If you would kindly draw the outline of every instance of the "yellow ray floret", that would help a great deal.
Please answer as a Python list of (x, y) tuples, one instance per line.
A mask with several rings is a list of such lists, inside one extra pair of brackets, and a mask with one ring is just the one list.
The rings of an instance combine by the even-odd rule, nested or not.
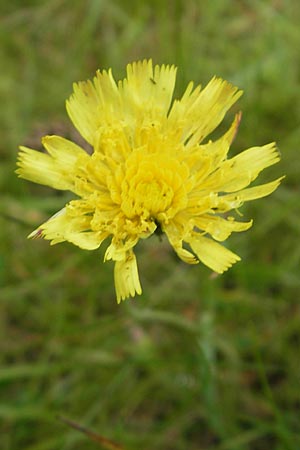
[(137, 267), (136, 258), (132, 250), (126, 253), (125, 258), (119, 261), (116, 261), (114, 270), (115, 282), (116, 293), (118, 304), (122, 300), (124, 300), (130, 296), (134, 297), (136, 293), (140, 295), (142, 291), (139, 279), (138, 271)]
[(42, 140), (45, 151), (41, 152), (25, 147), (20, 147), (17, 172), (20, 177), (57, 189), (70, 191), (78, 196), (69, 202), (57, 213), (30, 234), (30, 238), (43, 237), (53, 244), (67, 241), (87, 250), (97, 249), (106, 239), (111, 239), (103, 259), (115, 261), (114, 276), (117, 302), (142, 293), (134, 249), (138, 241), (158, 232), (164, 232), (178, 256), (188, 264), (196, 264), (200, 261), (216, 272), (222, 273), (241, 258), (219, 243), (225, 241), (231, 233), (244, 231), (252, 227), (252, 220), (241, 222), (236, 220), (235, 210), (245, 202), (269, 195), (277, 188), (282, 178), (260, 185), (247, 187), (257, 178), (261, 171), (279, 161), (279, 153), (274, 143), (249, 148), (231, 159), (227, 156), (241, 119), (241, 113), (236, 114), (232, 125), (224, 135), (214, 141), (209, 139), (209, 135), (222, 121), (226, 113), (243, 93), (225, 80), (215, 77), (203, 88), (189, 83), (182, 97), (172, 101), (176, 78), (176, 67), (167, 65), (153, 66), (152, 61), (145, 60), (127, 65), (127, 76), (117, 83), (111, 71), (98, 71), (93, 80), (74, 84), (74, 91), (66, 105), (69, 116), (75, 126), (94, 150), (90, 155), (75, 143), (58, 136), (45, 136)]

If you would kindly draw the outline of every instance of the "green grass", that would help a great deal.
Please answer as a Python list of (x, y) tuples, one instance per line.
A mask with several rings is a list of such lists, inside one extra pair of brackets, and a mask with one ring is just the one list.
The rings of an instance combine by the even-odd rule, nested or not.
[[(0, 181), (1, 195), (0, 242), (0, 450), (92, 450), (102, 447), (58, 420), (57, 415), (68, 417), (131, 450), (296, 450), (300, 448), (299, 408), (300, 404), (300, 298), (300, 213), (299, 200), (300, 84), (299, 77), (300, 55), (300, 4), (292, 0), (278, 1), (168, 1), (74, 0), (23, 1), (12, 0), (1, 4), (1, 63), (0, 84), (1, 106)], [(102, 264), (104, 250), (86, 252), (67, 244), (51, 247), (47, 241), (28, 241), (25, 236), (66, 202), (67, 195), (18, 179), (14, 174), (17, 146), (24, 143), (39, 148), (41, 135), (55, 133), (76, 138), (64, 110), (65, 99), (70, 95), (73, 81), (92, 77), (96, 69), (112, 67), (117, 78), (123, 77), (127, 62), (151, 56), (156, 63), (175, 63), (179, 68), (177, 92), (181, 92), (190, 79), (205, 84), (215, 73), (235, 83), (246, 92), (237, 106), (243, 110), (243, 120), (231, 154), (248, 147), (277, 140), (283, 161), (260, 178), (264, 181), (286, 173), (284, 184), (271, 196), (243, 207), (244, 218), (255, 218), (251, 231), (230, 238), (228, 245), (244, 259), (224, 275), (216, 278), (203, 266), (188, 266), (178, 261), (165, 241), (154, 237), (138, 245), (138, 259), (143, 288), (143, 296), (117, 305), (115, 299), (112, 263)]]

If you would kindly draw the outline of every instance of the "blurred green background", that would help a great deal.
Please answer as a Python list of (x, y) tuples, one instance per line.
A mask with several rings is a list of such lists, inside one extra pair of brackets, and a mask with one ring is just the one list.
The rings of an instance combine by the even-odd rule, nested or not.
[[(155, 0), (72, 0), (1, 1), (1, 61), (0, 84), (1, 107), (0, 180), (1, 191), (0, 244), (0, 448), (4, 450), (93, 450), (101, 447), (81, 433), (63, 424), (56, 415), (65, 416), (117, 442), (128, 450), (298, 450), (300, 446), (300, 362), (299, 243), (300, 221), (299, 190), (300, 160), (300, 3), (294, 0), (241, 0), (237, 1)], [(285, 183), (271, 196), (243, 206), (244, 219), (255, 218), (251, 231), (230, 237), (229, 247), (242, 256), (242, 261), (222, 276), (214, 277), (206, 266), (187, 266), (177, 259), (165, 239), (160, 243), (156, 236), (139, 245), (137, 250), (144, 295), (117, 305), (113, 283), (113, 264), (102, 262), (104, 250), (87, 252), (65, 243), (51, 248), (46, 241), (27, 241), (26, 235), (65, 204), (70, 195), (17, 179), (14, 172), (18, 144), (39, 148), (42, 135), (56, 133), (72, 139), (78, 139), (66, 115), (64, 101), (72, 92), (72, 82), (93, 77), (95, 69), (112, 67), (116, 79), (124, 77), (126, 64), (131, 61), (151, 57), (155, 63), (175, 63), (179, 68), (176, 94), (180, 95), (189, 79), (204, 85), (215, 74), (235, 83), (246, 92), (237, 105), (243, 112), (243, 120), (230, 154), (276, 140), (282, 153), (282, 162), (266, 171), (259, 179), (264, 182), (286, 173)], [(228, 124), (233, 117), (232, 111), (224, 121)]]

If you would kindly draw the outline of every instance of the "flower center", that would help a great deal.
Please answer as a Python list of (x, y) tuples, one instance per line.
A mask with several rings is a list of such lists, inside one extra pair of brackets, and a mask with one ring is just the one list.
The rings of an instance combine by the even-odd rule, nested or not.
[(187, 198), (185, 187), (185, 181), (188, 176), (188, 171), (187, 167), (167, 154), (155, 152), (149, 155), (144, 148), (135, 150), (126, 162), (126, 168), (125, 177), (122, 183), (121, 194), (121, 208), (126, 217), (131, 219), (137, 216), (145, 220), (152, 219), (161, 222), (166, 222), (173, 217), (178, 211), (186, 206)]

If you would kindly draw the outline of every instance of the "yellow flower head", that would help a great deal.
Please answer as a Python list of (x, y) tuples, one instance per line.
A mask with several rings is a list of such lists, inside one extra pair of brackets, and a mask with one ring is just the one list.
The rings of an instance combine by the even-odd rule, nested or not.
[(238, 222), (227, 212), (238, 209), (244, 202), (269, 195), (280, 184), (280, 179), (258, 186), (247, 188), (263, 169), (279, 161), (279, 156), (274, 143), (251, 148), (230, 159), (226, 156), (238, 128), (240, 114), (236, 115), (232, 125), (224, 135), (216, 141), (203, 141), (220, 123), (228, 110), (243, 93), (223, 79), (213, 78), (204, 89), (189, 83), (181, 99), (172, 101), (177, 69), (169, 65), (154, 66), (150, 60), (127, 65), (127, 78), (116, 83), (111, 71), (98, 71), (93, 81), (74, 83), (74, 91), (67, 103), (67, 111), (74, 125), (93, 148), (91, 156), (74, 143), (59, 136), (45, 136), (42, 141), (47, 153), (43, 153), (21, 146), (17, 173), (23, 178), (58, 189), (72, 191), (78, 196), (32, 233), (29, 237), (43, 237), (50, 240), (52, 244), (68, 241), (84, 249), (90, 250), (98, 248), (106, 238), (112, 237), (105, 254), (105, 260), (115, 260), (115, 285), (118, 302), (141, 292), (134, 247), (141, 238), (147, 238), (155, 232), (164, 232), (179, 257), (189, 264), (203, 263), (220, 274), (241, 258), (217, 242), (225, 240), (234, 231), (243, 231), (251, 227), (252, 222)]

